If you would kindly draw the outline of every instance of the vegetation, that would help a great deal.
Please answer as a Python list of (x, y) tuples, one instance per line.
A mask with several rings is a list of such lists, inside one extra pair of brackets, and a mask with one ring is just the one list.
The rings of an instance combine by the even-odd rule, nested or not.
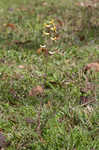
[(99, 75), (99, 21), (97, 16), (99, 15), (99, 8), (97, 3), (96, 7), (88, 3), (84, 4), (67, 0), (66, 1), (56, 0), (42, 0), (30, 1), (26, 0), (22, 1), (18, 0), (0, 1), (0, 32), (1, 30), (0, 39), (0, 147), (9, 150), (77, 150), (99, 150)]

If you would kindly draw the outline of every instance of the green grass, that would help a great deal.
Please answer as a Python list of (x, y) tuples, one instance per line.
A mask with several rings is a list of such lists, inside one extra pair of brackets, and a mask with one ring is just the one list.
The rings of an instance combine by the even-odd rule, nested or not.
[[(95, 72), (84, 74), (84, 67), (90, 63), (99, 61), (99, 42), (98, 35), (99, 25), (95, 29), (94, 24), (90, 30), (87, 26), (84, 30), (79, 30), (79, 22), (81, 24), (82, 19), (78, 21), (76, 15), (79, 19), (79, 14), (83, 14), (84, 10), (74, 7), (73, 2), (67, 4), (65, 1), (57, 0), (46, 1), (41, 0), (31, 1), (26, 0), (22, 1), (5, 0), (0, 2), (0, 12), (1, 16), (0, 21), (0, 93), (0, 131), (10, 143), (6, 148), (8, 150), (50, 150), (99, 150), (99, 83), (99, 72)], [(43, 24), (51, 19), (54, 19), (56, 25), (59, 38), (56, 43), (50, 41), (43, 36)], [(42, 86), (44, 90), (44, 93), (36, 96), (30, 96), (29, 94), (30, 90), (38, 85)], [(38, 55), (37, 51), (41, 45), (46, 44), (49, 52), (54, 52), (54, 54), (46, 56), (42, 53)], [(89, 102), (89, 98), (95, 102), (83, 105), (82, 102), (81, 97), (85, 97)], [(94, 91), (91, 87), (88, 91), (86, 85), (95, 86)], [(82, 93), (81, 89), (85, 89), (85, 93)], [(21, 64), (24, 68), (19, 68)], [(83, 40), (79, 39), (84, 36)], [(83, 28), (83, 23), (81, 27)], [(77, 32), (76, 29), (80, 31)]]

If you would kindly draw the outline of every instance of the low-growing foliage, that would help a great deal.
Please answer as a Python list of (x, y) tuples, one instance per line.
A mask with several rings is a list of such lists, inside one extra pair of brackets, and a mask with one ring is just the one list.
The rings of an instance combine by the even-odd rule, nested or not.
[(99, 150), (99, 82), (99, 41), (98, 37), (99, 33), (98, 15), (98, 3), (96, 8), (89, 3), (69, 1), (54, 0), (46, 1), (41, 0), (31, 1), (26, 0), (22, 1), (5, 0), (0, 2), (0, 32), (1, 30), (0, 39), (0, 148), (11, 150), (56, 150)]

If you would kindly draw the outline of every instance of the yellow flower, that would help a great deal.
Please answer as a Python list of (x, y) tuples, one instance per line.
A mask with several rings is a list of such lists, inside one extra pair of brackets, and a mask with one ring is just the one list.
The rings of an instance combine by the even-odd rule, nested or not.
[(47, 28), (50, 28), (50, 25), (45, 23), (44, 22), (44, 26)]
[(45, 48), (47, 46), (45, 45), (40, 45), (41, 48)]
[(56, 32), (56, 26), (55, 26), (50, 29), (55, 32)]
[(55, 41), (57, 38), (55, 37), (51, 37), (51, 40)]
[(53, 18), (50, 22), (49, 20), (49, 24), (54, 24), (54, 20)]
[(44, 31), (43, 34), (45, 35), (49, 35), (50, 33)]

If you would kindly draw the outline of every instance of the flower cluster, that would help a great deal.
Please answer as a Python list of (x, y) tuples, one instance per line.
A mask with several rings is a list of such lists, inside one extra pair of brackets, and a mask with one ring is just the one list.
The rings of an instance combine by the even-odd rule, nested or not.
[(46, 23), (44, 23), (44, 31), (43, 32), (44, 36), (46, 36), (52, 40), (52, 41), (56, 41), (57, 40), (56, 33), (56, 26), (54, 20), (53, 19), (51, 20)]

